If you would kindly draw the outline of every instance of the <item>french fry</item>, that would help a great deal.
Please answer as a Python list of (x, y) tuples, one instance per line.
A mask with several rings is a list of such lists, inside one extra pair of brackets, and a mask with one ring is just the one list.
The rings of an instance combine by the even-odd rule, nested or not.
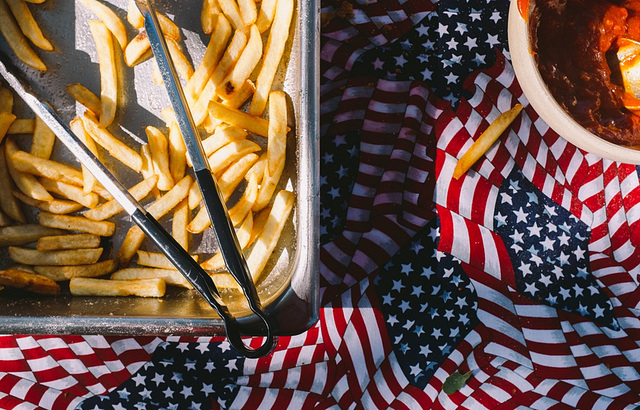
[(15, 119), (11, 124), (7, 132), (8, 135), (21, 134), (33, 134), (35, 127), (35, 119)]
[(255, 0), (238, 0), (238, 6), (240, 15), (245, 26), (251, 25), (255, 23), (257, 19), (257, 9), (256, 5)]
[(144, 26), (144, 18), (140, 12), (134, 0), (130, 0), (128, 4), (127, 13), (127, 20), (134, 28), (138, 29), (142, 29)]
[(61, 181), (45, 178), (41, 178), (40, 182), (42, 185), (48, 192), (56, 194), (75, 202), (79, 203), (88, 208), (95, 208), (99, 201), (98, 195), (92, 192), (85, 194), (82, 188), (78, 186), (65, 183)]
[(240, 183), (246, 174), (258, 160), (260, 158), (255, 153), (251, 153), (240, 158), (223, 171), (218, 179), (218, 184), (224, 200), (227, 201), (233, 192)]
[[(165, 37), (169, 53), (178, 73), (185, 81), (188, 81), (194, 73), (194, 69), (186, 56), (181, 49), (176, 40), (166, 36)], [(159, 85), (163, 85), (163, 80), (157, 63), (155, 63), (153, 67), (153, 78), (155, 83)]]
[(211, 101), (208, 106), (209, 112), (213, 117), (229, 124), (237, 126), (257, 135), (264, 137), (268, 137), (268, 125), (269, 121), (263, 118), (252, 115), (239, 110), (228, 107), (215, 101)]
[(253, 175), (259, 176), (259, 181), (261, 181), (264, 174), (265, 167), (267, 166), (267, 153), (263, 152), (260, 156), (258, 160), (254, 163), (244, 176), (244, 179), (248, 181)]
[(267, 154), (269, 175), (274, 175), (281, 161), (285, 160), (287, 128), (287, 106), (285, 93), (281, 91), (271, 91), (269, 99), (269, 126)]
[(38, 216), (40, 225), (47, 227), (56, 228), (87, 233), (94, 234), (100, 236), (112, 236), (115, 231), (115, 223), (108, 221), (93, 221), (81, 216), (74, 216), (53, 214), (46, 212), (40, 212)]
[(79, 186), (81, 186), (83, 181), (82, 176), (82, 172), (68, 165), (55, 161), (35, 156), (29, 153), (17, 149), (15, 143), (11, 142), (11, 147), (12, 152), (10, 160), (18, 171), (37, 176), (51, 179)]
[(5, 0), (11, 10), (20, 28), (24, 34), (33, 44), (42, 49), (49, 51), (53, 50), (53, 47), (50, 42), (46, 39), (34, 18), (27, 4), (22, 0)]
[(169, 167), (169, 151), (167, 137), (159, 130), (152, 126), (147, 126), (145, 130), (148, 139), (148, 143), (151, 151), (151, 157), (154, 171), (158, 177), (157, 187), (162, 191), (166, 191), (172, 188), (175, 183), (171, 174)]
[(284, 160), (279, 163), (278, 167), (273, 175), (269, 173), (268, 166), (265, 166), (264, 174), (258, 195), (258, 197), (255, 202), (252, 209), (255, 212), (259, 211), (267, 205), (270, 201), (276, 188), (279, 181), (282, 173), (284, 169), (285, 162)]
[(125, 281), (129, 280), (150, 279), (158, 278), (163, 280), (167, 285), (183, 287), (189, 289), (193, 288), (191, 285), (178, 270), (174, 269), (141, 268), (124, 268), (113, 273), (110, 277), (111, 280), (120, 280)]
[(66, 91), (70, 94), (72, 98), (92, 112), (98, 119), (101, 114), (101, 102), (99, 97), (88, 89), (83, 85), (79, 83), (74, 83), (66, 86)]
[(248, 111), (251, 115), (258, 116), (262, 114), (267, 104), (267, 99), (272, 88), (273, 80), (283, 55), (289, 34), (293, 11), (293, 0), (278, 0), (276, 6), (274, 18), (267, 42), (261, 68), (256, 81), (256, 90), (253, 97)]
[(255, 91), (255, 85), (250, 79), (246, 79), (239, 89), (235, 90), (232, 94), (228, 95), (222, 95), (223, 100), (223, 104), (229, 107), (234, 108), (238, 108), (244, 104), (253, 94)]
[[(191, 177), (187, 175), (170, 190), (148, 207), (147, 210), (155, 219), (159, 219), (168, 213), (186, 197), (192, 181)], [(123, 267), (129, 264), (131, 260), (143, 242), (145, 235), (139, 227), (133, 226), (128, 231), (118, 252), (117, 258), (119, 266)]]
[(103, 276), (112, 272), (117, 268), (116, 260), (110, 259), (86, 265), (72, 265), (60, 266), (42, 265), (34, 266), (35, 272), (39, 274), (47, 277), (56, 282), (69, 280), (76, 277), (93, 278)]
[(169, 142), (169, 167), (171, 175), (174, 181), (179, 181), (184, 177), (186, 169), (186, 147), (183, 139), (172, 108), (169, 107), (162, 110), (161, 114), (165, 121), (166, 125), (169, 129), (168, 144)]
[(523, 108), (521, 104), (516, 104), (514, 107), (498, 116), (477, 139), (468, 150), (458, 161), (454, 170), (453, 177), (458, 179), (472, 167), (475, 163), (493, 144), (513, 121)]
[(150, 148), (148, 144), (143, 144), (140, 149), (140, 156), (142, 160), (142, 167), (140, 172), (144, 180), (148, 180), (155, 177), (156, 182), (151, 190), (152, 195), (156, 198), (158, 198), (162, 195), (156, 185), (158, 176), (155, 173), (151, 156), (151, 152)]
[(115, 158), (135, 171), (140, 173), (142, 165), (142, 160), (139, 154), (124, 143), (118, 139), (105, 129), (99, 126), (95, 119), (92, 118), (86, 114), (81, 118), (85, 129), (94, 140), (97, 143), (104, 148)]
[[(251, 234), (253, 223), (253, 218), (251, 213), (249, 213), (241, 225), (236, 230), (236, 234), (240, 245), (242, 249), (246, 248)], [(218, 271), (225, 268), (225, 263), (221, 253), (217, 251), (217, 253), (207, 260), (201, 263), (201, 267), (205, 270), (211, 272)]]
[[(21, 223), (26, 223), (26, 219), (17, 199), (12, 195), (0, 195), (0, 208), (12, 219)], [(2, 149), (0, 144), (0, 191), (5, 193), (12, 192), (13, 186), (9, 172), (7, 167), (7, 163), (4, 149)]]
[(31, 273), (18, 269), (8, 269), (0, 271), (0, 285), (16, 288), (35, 293), (45, 295), (58, 295), (60, 292), (60, 288), (58, 284), (47, 277), (37, 274)]
[(127, 66), (132, 67), (137, 64), (141, 62), (148, 57), (151, 57), (150, 49), (150, 45), (146, 31), (142, 30), (128, 43), (124, 51), (124, 59)]
[(44, 236), (39, 238), (36, 244), (36, 249), (40, 251), (60, 250), (67, 249), (96, 248), (100, 246), (101, 239), (99, 236), (91, 234), (64, 234), (66, 235)]
[(84, 206), (81, 204), (74, 201), (71, 201), (56, 199), (49, 201), (43, 201), (34, 199), (16, 190), (12, 191), (13, 196), (26, 205), (48, 212), (58, 214), (67, 214), (81, 210)]
[[(111, 200), (93, 209), (86, 211), (83, 215), (90, 220), (101, 221), (109, 218), (117, 214), (123, 210), (122, 206), (115, 200)], [(128, 192), (138, 201), (140, 201), (147, 197), (152, 190), (156, 185), (158, 179), (157, 175), (152, 175), (152, 176), (142, 181), (131, 188)]]
[(202, 233), (205, 229), (211, 225), (211, 221), (206, 207), (203, 203), (202, 205), (194, 218), (190, 222), (187, 226), (187, 231), (191, 233), (196, 234)]
[(210, 34), (214, 31), (214, 27), (221, 13), (217, 0), (203, 0), (201, 15), (201, 25), (203, 30), (205, 34)]
[(249, 182), (242, 196), (229, 211), (229, 216), (234, 226), (239, 225), (245, 218), (248, 213), (249, 213), (257, 198), (259, 190), (258, 186), (257, 177), (252, 177)]
[(190, 212), (188, 205), (188, 199), (184, 198), (174, 209), (172, 223), (172, 236), (184, 249), (188, 250), (190, 241), (189, 234), (187, 230), (187, 226), (189, 222)]
[(97, 16), (105, 25), (117, 40), (122, 50), (124, 50), (128, 43), (127, 33), (124, 24), (114, 11), (102, 3), (96, 0), (80, 0), (80, 2), (94, 12)]
[(273, 20), (275, 13), (275, 9), (277, 0), (262, 0), (260, 4), (260, 9), (258, 13), (256, 24), (261, 33), (263, 33), (269, 29)]
[(294, 204), (294, 194), (288, 191), (282, 190), (276, 196), (270, 213), (263, 230), (256, 240), (247, 259), (247, 264), (255, 283), (260, 277), (262, 272), (266, 266), (268, 260), (273, 252), (282, 232), (285, 224), (288, 219)]
[(6, 88), (0, 87), (0, 113), (12, 113), (14, 104), (13, 94), (10, 90)]
[(18, 58), (27, 65), (39, 71), (46, 71), (47, 68), (45, 64), (31, 47), (12, 15), (10, 10), (5, 0), (0, 0), (0, 32), (2, 33), (10, 47)]
[(234, 126), (222, 125), (218, 127), (214, 133), (202, 141), (203, 150), (206, 156), (210, 156), (216, 151), (231, 142), (241, 140), (246, 138), (247, 134), (243, 129)]
[(74, 295), (89, 296), (128, 296), (151, 297), (163, 297), (166, 291), (166, 283), (161, 279), (117, 280), (113, 280), (75, 277), (70, 280), (69, 285), (70, 292)]
[(103, 248), (77, 249), (69, 250), (43, 251), (13, 246), (9, 246), (8, 249), (10, 258), (15, 262), (27, 265), (53, 265), (57, 266), (72, 265), (84, 265), (96, 263), (103, 252)]
[[(137, 264), (143, 266), (164, 269), (176, 270), (176, 268), (173, 264), (165, 255), (161, 253), (138, 250), (137, 253), (138, 257)], [(198, 259), (198, 255), (192, 255), (193, 259), (197, 262), (199, 258)]]
[(185, 88), (185, 94), (194, 97), (198, 95), (205, 86), (207, 81), (212, 74), (223, 53), (231, 35), (231, 25), (224, 15), (220, 14), (217, 19), (214, 32), (211, 37), (204, 55), (200, 63), (196, 69), (192, 77), (188, 82)]
[(57, 229), (50, 228), (35, 224), (22, 224), (20, 225), (0, 227), (0, 247), (15, 246), (19, 246), (31, 243), (44, 236), (64, 234), (64, 231)]
[(46, 159), (49, 159), (53, 150), (54, 143), (56, 139), (55, 135), (43, 121), (37, 116), (35, 120), (35, 125), (30, 152), (34, 156)]
[(15, 167), (12, 157), (12, 154), (19, 150), (11, 138), (5, 141), (5, 153), (7, 169), (18, 189), (26, 195), (38, 200), (50, 201), (54, 199), (33, 175), (18, 171)]
[(262, 40), (258, 27), (254, 24), (249, 27), (249, 38), (246, 45), (232, 70), (228, 74), (216, 90), (217, 94), (228, 100), (235, 92), (239, 91), (256, 66), (262, 55)]
[[(99, 160), (100, 156), (94, 141), (85, 130), (81, 118), (74, 118), (70, 123), (70, 129)], [(91, 172), (83, 165), (82, 167), (83, 187), (83, 193), (88, 194), (96, 188), (97, 181)]]
[(180, 40), (180, 30), (178, 26), (166, 16), (158, 12), (156, 13), (160, 27), (164, 35), (174, 40)]
[[(112, 34), (104, 23), (97, 21), (89, 21), (90, 29), (97, 48), (101, 85), (100, 101), (101, 105), (99, 123), (101, 127), (107, 127), (112, 123), (115, 117), (118, 100), (118, 72), (115, 51)], [(101, 4), (91, 0), (80, 0), (86, 3), (95, 4)]]
[(271, 212), (272, 206), (270, 205), (260, 211), (256, 213), (253, 219), (253, 224), (251, 232), (250, 237), (246, 246), (251, 246), (257, 238), (262, 232)]
[(236, 1), (232, 0), (218, 0), (218, 4), (220, 8), (224, 14), (229, 20), (234, 29), (240, 31), (244, 30), (245, 24), (242, 18)]
[(208, 157), (212, 174), (222, 170), (241, 157), (260, 150), (261, 149), (259, 145), (247, 139), (243, 139), (230, 142), (221, 148), (215, 151), (212, 155)]
[(5, 112), (0, 112), (0, 144), (6, 135), (11, 125), (17, 117), (14, 114)]

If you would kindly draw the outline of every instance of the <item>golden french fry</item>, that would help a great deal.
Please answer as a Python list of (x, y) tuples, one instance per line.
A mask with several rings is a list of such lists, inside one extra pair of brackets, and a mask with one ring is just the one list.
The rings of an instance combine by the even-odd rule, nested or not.
[(158, 176), (156, 175), (154, 170), (151, 156), (151, 152), (150, 148), (148, 144), (143, 144), (140, 149), (140, 156), (142, 160), (141, 174), (144, 180), (148, 180), (152, 178), (156, 178), (156, 182), (151, 190), (152, 195), (156, 198), (158, 198), (162, 195), (156, 185)]
[(190, 241), (189, 234), (187, 230), (187, 226), (189, 222), (190, 212), (188, 205), (188, 199), (184, 198), (174, 209), (172, 223), (172, 236), (184, 249), (188, 250)]
[(83, 181), (81, 171), (69, 166), (56, 161), (35, 156), (24, 151), (18, 150), (13, 150), (14, 145), (12, 142), (12, 152), (10, 160), (18, 171), (71, 184), (81, 186)]
[(255, 240), (262, 232), (271, 212), (272, 206), (270, 205), (260, 211), (256, 213), (254, 217), (253, 224), (251, 232), (250, 237), (247, 243), (247, 247), (254, 243)]
[(117, 40), (122, 50), (124, 50), (128, 43), (128, 40), (124, 24), (114, 11), (102, 3), (96, 0), (80, 0), (80, 2), (93, 11), (109, 30)]
[(140, 12), (134, 0), (130, 0), (128, 4), (127, 13), (127, 20), (135, 29), (140, 29), (144, 27), (144, 18)]
[(108, 221), (93, 221), (88, 219), (83, 216), (76, 216), (53, 214), (46, 212), (40, 212), (38, 216), (40, 225), (49, 227), (94, 234), (100, 236), (112, 236), (115, 231), (115, 223)]
[(0, 227), (0, 247), (15, 246), (19, 246), (34, 242), (43, 236), (63, 234), (62, 230), (44, 227), (36, 224), (23, 224), (19, 225)]
[(70, 292), (74, 295), (91, 296), (128, 296), (151, 297), (163, 297), (166, 291), (166, 283), (161, 279), (113, 280), (75, 277), (70, 280), (69, 285)]
[[(112, 123), (115, 117), (118, 100), (118, 72), (115, 51), (112, 34), (104, 23), (97, 21), (89, 21), (90, 29), (95, 42), (98, 56), (101, 85), (101, 92), (100, 99), (101, 105), (99, 123), (101, 127), (107, 127)], [(94, 2), (94, 0), (80, 0), (84, 2)]]
[(224, 14), (229, 20), (234, 29), (240, 31), (244, 30), (245, 24), (240, 14), (237, 2), (233, 0), (218, 0), (218, 4), (220, 8)]
[(180, 40), (180, 30), (178, 26), (166, 16), (158, 12), (156, 13), (160, 27), (164, 35), (174, 40)]
[(88, 89), (83, 85), (79, 83), (74, 83), (66, 86), (66, 91), (70, 94), (72, 98), (92, 112), (95, 116), (99, 118), (101, 114), (101, 102), (99, 97)]
[(202, 200), (202, 196), (197, 181), (194, 181), (191, 186), (189, 190), (188, 197), (188, 206), (190, 210), (194, 210), (197, 206), (201, 204)]
[(43, 251), (13, 246), (9, 246), (8, 249), (10, 258), (15, 262), (27, 265), (53, 265), (57, 266), (70, 265), (84, 265), (96, 263), (103, 252), (103, 248), (77, 249), (69, 250)]
[(0, 0), (0, 30), (10, 47), (18, 58), (27, 65), (37, 70), (44, 71), (47, 69), (45, 64), (31, 47), (13, 17), (9, 8), (5, 0)]
[(521, 104), (516, 104), (514, 107), (498, 116), (477, 139), (468, 150), (458, 161), (454, 170), (453, 175), (455, 179), (459, 178), (471, 168), (475, 163), (493, 144), (513, 121), (523, 108)]
[(244, 176), (244, 179), (248, 181), (253, 175), (258, 176), (258, 180), (261, 181), (264, 174), (265, 167), (267, 166), (267, 153), (265, 152), (260, 155), (258, 160), (254, 163)]
[(202, 233), (205, 229), (211, 225), (210, 217), (207, 210), (206, 206), (203, 204), (194, 218), (190, 222), (187, 226), (187, 231), (191, 233), (196, 234)]
[(159, 130), (152, 126), (147, 126), (145, 130), (148, 139), (148, 143), (151, 151), (151, 157), (154, 171), (158, 177), (157, 187), (162, 191), (166, 191), (172, 188), (175, 183), (171, 174), (169, 167), (169, 151), (167, 137)]
[(285, 160), (287, 129), (287, 106), (285, 93), (281, 91), (271, 91), (269, 99), (269, 129), (267, 153), (269, 174), (274, 175), (281, 161)]
[[(235, 31), (233, 36), (222, 57), (216, 66), (212, 74), (201, 93), (197, 97), (195, 104), (191, 103), (192, 113), (196, 125), (202, 125), (208, 116), (208, 103), (216, 97), (216, 90), (225, 77), (235, 64), (246, 44), (247, 38), (245, 34), (241, 31)], [(188, 93), (187, 97), (195, 98), (197, 96), (193, 96)]]
[(129, 280), (150, 279), (158, 278), (163, 280), (168, 285), (184, 287), (188, 289), (192, 289), (191, 285), (178, 270), (174, 269), (141, 268), (124, 268), (113, 273), (110, 277), (111, 280), (120, 280), (125, 281)]
[(5, 112), (0, 112), (0, 144), (6, 135), (12, 123), (15, 121), (16, 117), (14, 114)]
[(33, 44), (42, 49), (50, 51), (54, 49), (50, 42), (46, 39), (34, 18), (27, 4), (22, 0), (6, 0), (7, 4), (11, 10), (20, 28), (24, 34)]
[(240, 88), (236, 90), (230, 95), (225, 95), (221, 96), (223, 99), (223, 104), (229, 107), (234, 108), (238, 108), (244, 104), (253, 94), (255, 91), (255, 86), (253, 82), (248, 78), (241, 86)]
[[(13, 195), (8, 195), (0, 195), (0, 208), (12, 219), (18, 222), (26, 223), (26, 220), (18, 201)], [(13, 188), (12, 179), (8, 171), (5, 151), (0, 147), (0, 191), (5, 193), (12, 192)]]
[(234, 93), (241, 89), (245, 82), (256, 66), (262, 55), (262, 40), (258, 27), (254, 24), (249, 27), (249, 38), (246, 45), (232, 70), (228, 74), (216, 90), (216, 93), (228, 101)]
[(213, 117), (229, 124), (237, 126), (257, 135), (264, 137), (268, 137), (268, 125), (269, 121), (263, 118), (251, 115), (240, 110), (228, 107), (220, 103), (211, 100), (208, 107), (209, 112)]
[(18, 151), (17, 147), (11, 138), (5, 141), (5, 153), (7, 169), (18, 189), (28, 196), (38, 200), (49, 201), (55, 199), (51, 195), (33, 175), (22, 172), (16, 169), (12, 156), (12, 154)]
[(278, 167), (272, 176), (269, 172), (268, 166), (265, 166), (264, 173), (257, 199), (254, 204), (252, 210), (256, 212), (262, 209), (269, 203), (279, 181), (285, 165), (285, 160), (279, 162)]
[[(157, 220), (168, 213), (186, 197), (192, 181), (191, 177), (187, 175), (170, 190), (148, 207), (147, 211)], [(117, 256), (118, 263), (120, 267), (128, 265), (131, 260), (143, 242), (145, 235), (139, 227), (133, 226), (127, 233), (124, 239)]]
[(35, 120), (35, 125), (30, 153), (35, 156), (40, 158), (49, 159), (51, 155), (56, 137), (54, 133), (49, 128), (38, 116)]
[(183, 139), (172, 108), (169, 107), (162, 110), (161, 114), (165, 121), (166, 125), (169, 129), (169, 135), (168, 139), (169, 145), (169, 167), (171, 175), (174, 181), (179, 181), (184, 177), (186, 169), (186, 147)]
[(99, 247), (101, 240), (99, 236), (91, 234), (64, 234), (66, 235), (44, 236), (39, 238), (36, 244), (36, 249), (42, 251), (70, 249), (93, 248)]
[(255, 0), (237, 0), (240, 15), (245, 26), (251, 25), (255, 23), (257, 19), (257, 9), (256, 5)]
[(276, 195), (272, 209), (261, 233), (258, 237), (247, 259), (247, 264), (252, 275), (254, 282), (258, 280), (268, 261), (279, 239), (285, 224), (288, 219), (294, 204), (294, 194), (288, 191), (282, 190)]
[[(161, 253), (138, 250), (137, 253), (138, 257), (137, 264), (143, 266), (151, 267), (155, 268), (164, 269), (176, 270), (177, 269), (169, 259), (165, 255)], [(197, 262), (199, 258), (198, 259), (198, 255), (192, 255), (193, 259)]]
[(229, 216), (234, 226), (236, 226), (242, 222), (250, 211), (256, 200), (259, 191), (257, 177), (250, 178), (250, 180), (242, 196), (229, 211)]
[(11, 124), (7, 132), (8, 135), (19, 134), (33, 134), (35, 127), (35, 119), (15, 119)]
[(253, 97), (248, 111), (251, 115), (258, 116), (262, 114), (267, 104), (267, 99), (272, 88), (273, 80), (283, 55), (289, 34), (290, 26), (293, 13), (293, 0), (278, 0), (276, 6), (274, 18), (267, 42), (261, 68), (256, 81), (256, 90)]
[(38, 294), (49, 295), (56, 295), (60, 293), (60, 289), (59, 285), (47, 277), (37, 274), (31, 273), (18, 269), (8, 269), (0, 271), (0, 285), (21, 289)]
[[(111, 200), (93, 209), (86, 211), (83, 215), (87, 218), (95, 221), (99, 221), (107, 219), (117, 214), (123, 210), (122, 206), (115, 200)], [(152, 176), (142, 181), (131, 188), (128, 192), (138, 201), (140, 201), (149, 195), (149, 194), (156, 185), (158, 179), (157, 175), (152, 175)]]
[(218, 5), (218, 0), (203, 0), (201, 15), (201, 24), (203, 31), (207, 34), (211, 34), (214, 30), (214, 25), (216, 24), (217, 20), (221, 14), (221, 11)]
[(212, 74), (223, 53), (231, 35), (231, 26), (227, 19), (221, 13), (217, 19), (216, 25), (204, 55), (200, 63), (196, 69), (192, 77), (188, 82), (185, 88), (185, 94), (194, 97), (201, 93), (207, 81)]
[[(171, 37), (165, 36), (165, 38), (170, 55), (178, 73), (185, 81), (188, 81), (194, 73), (194, 69), (186, 56), (181, 49), (176, 40), (172, 39)], [(159, 85), (163, 85), (163, 80), (157, 63), (154, 63), (153, 70), (153, 80)]]
[[(249, 213), (241, 225), (236, 230), (236, 234), (240, 245), (242, 249), (246, 248), (250, 237), (253, 225), (253, 218), (251, 213)], [(223, 259), (222, 254), (218, 252), (210, 258), (202, 263), (201, 266), (204, 270), (211, 272), (218, 271), (225, 268), (225, 263)]]
[(82, 188), (78, 186), (65, 183), (61, 181), (45, 178), (41, 178), (40, 181), (42, 185), (48, 192), (56, 194), (75, 202), (79, 203), (88, 208), (95, 208), (99, 202), (99, 198), (97, 194), (92, 192), (85, 194)]
[[(70, 123), (70, 129), (98, 159), (100, 156), (97, 150), (95, 143), (85, 130), (81, 118), (74, 118)], [(96, 179), (90, 171), (84, 166), (82, 166), (83, 186), (83, 193), (88, 194), (94, 190), (97, 183)]]
[(93, 278), (103, 276), (112, 272), (117, 268), (116, 260), (105, 260), (93, 264), (83, 265), (70, 265), (62, 266), (42, 265), (34, 266), (35, 272), (39, 274), (47, 277), (56, 282), (69, 280), (76, 277)]
[(227, 201), (233, 192), (235, 190), (247, 173), (259, 159), (258, 155), (251, 153), (240, 158), (224, 170), (218, 179), (218, 184), (224, 200)]
[(72, 201), (56, 199), (49, 201), (43, 201), (34, 199), (17, 190), (13, 190), (12, 193), (18, 200), (29, 206), (48, 212), (58, 214), (66, 214), (78, 211), (85, 207), (82, 204)]
[(262, 0), (260, 4), (260, 9), (258, 13), (256, 24), (261, 33), (264, 33), (270, 27), (274, 17), (275, 13), (276, 4), (277, 0)]
[(14, 104), (13, 94), (10, 90), (6, 88), (0, 87), (0, 113), (12, 113)]
[(142, 30), (128, 43), (124, 51), (124, 59), (127, 66), (132, 67), (137, 64), (143, 61), (147, 57), (151, 57), (150, 49), (150, 45), (146, 31)]
[(115, 158), (135, 171), (140, 173), (142, 165), (142, 159), (139, 154), (127, 145), (118, 139), (105, 129), (99, 126), (95, 119), (91, 118), (86, 114), (81, 118), (85, 129), (94, 140), (96, 142), (104, 148)]
[(208, 157), (212, 174), (222, 170), (241, 157), (260, 150), (261, 149), (259, 145), (247, 139), (242, 139), (240, 140), (232, 141), (221, 148), (215, 151), (212, 155)]
[(245, 139), (247, 135), (246, 131), (238, 127), (225, 125), (222, 125), (217, 127), (214, 133), (202, 141), (203, 150), (206, 156), (210, 156), (216, 151), (231, 142)]

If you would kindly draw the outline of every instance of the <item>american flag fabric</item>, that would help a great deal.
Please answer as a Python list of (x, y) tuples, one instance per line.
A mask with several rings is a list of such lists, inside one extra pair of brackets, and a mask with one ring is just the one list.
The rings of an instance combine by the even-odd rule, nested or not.
[[(137, 337), (0, 335), (0, 408), (7, 409), (312, 409), (632, 409), (640, 407), (640, 252), (640, 170), (635, 166), (607, 161), (577, 149), (553, 132), (528, 104), (513, 73), (506, 38), (507, 0), (387, 0), (383, 1), (323, 0), (321, 37), (320, 272), (322, 305), (319, 323), (300, 335), (281, 338), (275, 352), (266, 358), (248, 359), (238, 356), (223, 339), (203, 337)], [(459, 180), (452, 179), (454, 164), (493, 119), (519, 102), (525, 108), (494, 146)]]

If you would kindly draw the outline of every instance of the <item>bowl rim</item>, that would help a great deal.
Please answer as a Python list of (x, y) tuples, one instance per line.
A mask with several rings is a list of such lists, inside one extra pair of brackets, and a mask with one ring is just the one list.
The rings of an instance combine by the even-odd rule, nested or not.
[[(563, 109), (554, 99), (539, 72), (530, 45), (530, 33), (527, 20), (520, 13), (517, 0), (511, 0), (508, 21), (508, 42), (512, 65), (517, 79), (526, 99), (548, 126), (566, 140), (583, 150), (609, 160), (640, 165), (640, 151), (636, 149), (622, 146), (606, 140), (586, 130)], [(530, 11), (535, 1), (531, 0)]]

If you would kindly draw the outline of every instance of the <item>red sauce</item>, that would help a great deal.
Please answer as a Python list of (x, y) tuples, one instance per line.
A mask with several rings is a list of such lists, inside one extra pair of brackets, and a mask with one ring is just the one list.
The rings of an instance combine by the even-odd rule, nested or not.
[(640, 0), (536, 0), (530, 19), (531, 36), (540, 72), (555, 99), (576, 121), (595, 134), (620, 145), (640, 147), (640, 116), (625, 108), (624, 101), (630, 102), (633, 96), (626, 95), (619, 72), (616, 51), (624, 37), (640, 41)]

